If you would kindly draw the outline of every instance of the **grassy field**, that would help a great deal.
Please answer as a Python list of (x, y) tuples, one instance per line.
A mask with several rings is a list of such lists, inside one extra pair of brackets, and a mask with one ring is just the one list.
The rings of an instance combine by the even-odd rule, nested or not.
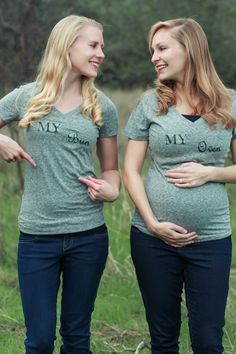
[[(132, 204), (123, 189), (119, 198), (116, 202), (105, 206), (105, 217), (110, 233), (110, 254), (100, 286), (92, 323), (92, 349), (94, 354), (107, 353), (111, 354), (126, 353), (135, 353), (135, 349), (141, 341), (149, 342), (149, 340), (143, 307), (138, 290), (129, 250), (129, 228), (132, 211)], [(1, 212), (0, 227), (1, 246), (0, 251), (0, 346), (1, 354), (24, 354), (24, 322), (21, 307), (18, 286), (16, 267), (17, 240), (18, 236), (17, 225), (17, 218), (20, 202), (20, 195), (17, 191), (16, 169), (12, 164), (8, 165), (0, 163), (0, 208)], [(236, 254), (234, 249), (230, 291), (227, 307), (224, 343), (226, 354), (236, 354), (236, 322), (235, 318), (236, 300), (236, 273), (233, 269), (236, 265)], [(127, 116), (134, 105), (140, 92), (126, 92), (128, 93), (113, 92), (109, 94), (117, 105), (121, 116), (121, 130), (123, 129)], [(182, 329), (180, 343), (180, 354), (189, 354), (189, 340), (187, 326), (187, 316), (184, 301), (183, 303)], [(236, 239), (236, 186), (230, 185), (229, 189), (234, 235)], [(121, 160), (125, 141), (122, 136), (119, 141)], [(58, 334), (55, 353), (59, 354), (60, 339)], [(150, 353), (149, 349), (144, 349), (141, 354)], [(60, 304), (60, 293), (58, 299), (58, 309)]]

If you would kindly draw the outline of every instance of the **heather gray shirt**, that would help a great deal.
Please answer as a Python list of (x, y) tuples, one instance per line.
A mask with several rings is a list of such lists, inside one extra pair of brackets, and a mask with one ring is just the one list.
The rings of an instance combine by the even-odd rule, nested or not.
[[(151, 159), (151, 165), (145, 183), (145, 189), (149, 202), (154, 214), (160, 222), (173, 222), (185, 228), (190, 232), (195, 231), (199, 236), (197, 241), (204, 241), (225, 238), (231, 234), (228, 198), (224, 183), (207, 183), (200, 187), (181, 189), (168, 182), (163, 173), (172, 168), (177, 167), (185, 162), (194, 161), (206, 165), (223, 167), (227, 156), (230, 150), (231, 139), (236, 137), (235, 130), (226, 130), (220, 124), (213, 128), (201, 117), (195, 122), (190, 121), (177, 112), (176, 107), (171, 107), (166, 115), (156, 116), (157, 102), (155, 91), (151, 90), (145, 94), (131, 115), (125, 130), (125, 135), (130, 139), (148, 141)], [(151, 234), (148, 230), (137, 209), (136, 210), (131, 224), (146, 233)], [(236, 97), (233, 97), (233, 111), (236, 116)]]
[[(64, 114), (53, 107), (50, 113), (42, 119), (34, 123), (32, 127), (24, 131), (26, 146), (26, 150), (32, 157), (38, 166), (34, 168), (27, 163), (24, 193), (19, 218), (19, 228), (24, 232), (32, 234), (57, 234), (77, 232), (97, 227), (103, 224), (104, 220), (102, 211), (103, 203), (98, 201), (94, 202), (88, 197), (86, 186), (77, 180), (79, 176), (95, 176), (92, 157), (98, 139), (117, 135), (118, 123), (117, 111), (110, 99), (103, 94), (99, 93), (100, 102), (102, 106), (104, 123), (102, 127), (95, 126), (90, 119), (82, 115), (79, 107), (68, 113)], [(35, 84), (31, 83), (16, 89), (0, 100), (0, 116), (6, 123), (21, 119), (26, 111), (27, 104), (31, 96), (35, 91)]]

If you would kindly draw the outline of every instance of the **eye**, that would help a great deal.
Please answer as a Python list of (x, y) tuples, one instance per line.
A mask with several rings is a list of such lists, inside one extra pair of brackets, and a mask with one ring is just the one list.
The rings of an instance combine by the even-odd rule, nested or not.
[(160, 51), (162, 51), (168, 48), (165, 48), (167, 47), (162, 46), (158, 49), (160, 49)]

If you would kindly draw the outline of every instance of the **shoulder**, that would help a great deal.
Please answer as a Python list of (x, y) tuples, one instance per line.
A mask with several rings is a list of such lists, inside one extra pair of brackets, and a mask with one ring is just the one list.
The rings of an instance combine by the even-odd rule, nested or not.
[(155, 90), (154, 89), (150, 89), (150, 90), (145, 91), (141, 96), (137, 104), (134, 108), (133, 112), (137, 112), (139, 114), (140, 112), (148, 117), (149, 117), (150, 113), (152, 115), (158, 111), (158, 102)]
[(158, 104), (157, 105), (157, 101), (158, 103), (156, 94), (155, 89), (152, 89), (145, 91), (142, 95), (139, 101), (139, 102), (144, 108), (149, 109), (155, 109), (156, 111)]
[(106, 95), (102, 92), (103, 91), (98, 90), (98, 98), (102, 108), (103, 113), (107, 112), (108, 111), (117, 111), (116, 107), (112, 100)]
[(17, 87), (5, 95), (1, 100), (1, 104), (13, 105), (17, 105), (18, 104), (23, 105), (26, 103), (27, 103), (29, 97), (33, 95), (35, 84), (31, 83), (31, 84), (22, 85)]
[(19, 88), (19, 93), (22, 95), (26, 96), (30, 98), (34, 96), (37, 92), (38, 91), (36, 82), (32, 82), (30, 83), (24, 84), (20, 86), (19, 86), (18, 90)]
[(11, 91), (6, 94), (3, 98), (7, 96), (8, 97), (10, 98), (11, 97), (15, 99), (19, 98), (20, 97), (29, 94), (27, 95), (32, 95), (33, 90), (34, 92), (35, 83), (31, 83), (27, 84), (21, 85), (17, 87)]
[(118, 113), (116, 107), (109, 97), (107, 96), (102, 92), (98, 90), (98, 95), (99, 101), (101, 105), (102, 111), (102, 117), (103, 123), (101, 127), (99, 129), (99, 136), (100, 138), (113, 136), (117, 135), (118, 129)]
[(0, 100), (0, 115), (5, 118), (3, 119), (8, 122), (21, 119), (24, 115), (27, 109), (28, 102), (31, 96), (33, 95), (34, 91), (35, 84), (28, 84), (26, 85), (22, 85), (16, 88), (12, 91), (10, 92)]
[(37, 91), (35, 82), (31, 82), (33, 83), (24, 84), (18, 87), (13, 91), (9, 94), (13, 96), (14, 96), (16, 103), (28, 103), (29, 100), (35, 95)]
[(155, 89), (150, 89), (144, 92), (141, 100), (146, 103), (153, 104), (153, 105), (157, 105), (157, 97)]

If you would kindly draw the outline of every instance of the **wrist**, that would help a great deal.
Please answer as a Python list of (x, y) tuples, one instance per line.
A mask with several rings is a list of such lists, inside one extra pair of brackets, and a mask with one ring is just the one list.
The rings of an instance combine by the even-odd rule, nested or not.
[(2, 143), (6, 142), (6, 140), (7, 140), (5, 135), (1, 134), (0, 135), (0, 145), (1, 147)]
[(153, 216), (151, 219), (146, 222), (146, 225), (148, 229), (151, 233), (157, 233), (159, 226), (160, 222)]
[(212, 166), (208, 166), (207, 169), (207, 173), (205, 178), (206, 182), (216, 182), (217, 180), (217, 172), (219, 168), (217, 167)]

